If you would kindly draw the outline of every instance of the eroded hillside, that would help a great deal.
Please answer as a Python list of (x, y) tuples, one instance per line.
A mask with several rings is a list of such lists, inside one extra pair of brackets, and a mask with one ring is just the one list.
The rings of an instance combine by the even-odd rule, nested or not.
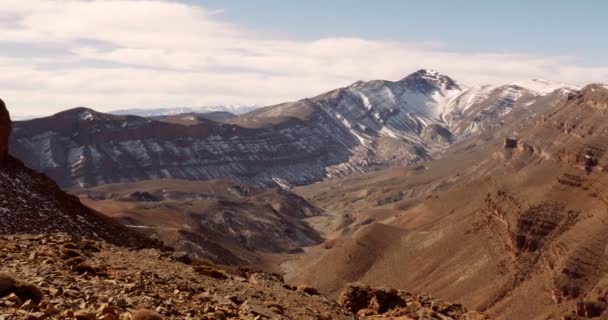
[(387, 285), (414, 290), (424, 288), (442, 298), (460, 302), (483, 311), (498, 319), (595, 318), (608, 312), (606, 292), (606, 238), (608, 213), (604, 147), (608, 142), (606, 106), (608, 89), (599, 85), (592, 85), (569, 97), (566, 101), (532, 118), (522, 127), (509, 127), (509, 133), (479, 145), (472, 141), (455, 147), (442, 159), (427, 163), (423, 166), (362, 175), (302, 188), (298, 191), (317, 205), (341, 217), (342, 224), (335, 224), (326, 231), (332, 236), (323, 245), (307, 251), (303, 258), (288, 263), (289, 270), (305, 270), (291, 276), (291, 281), (309, 281), (327, 294), (336, 294), (347, 282), (360, 281), (374, 285)]

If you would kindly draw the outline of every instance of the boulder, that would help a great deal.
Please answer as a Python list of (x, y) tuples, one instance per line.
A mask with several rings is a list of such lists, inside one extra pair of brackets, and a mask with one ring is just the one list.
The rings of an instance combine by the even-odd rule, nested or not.
[(374, 314), (382, 314), (390, 310), (406, 306), (406, 301), (402, 298), (397, 290), (391, 289), (373, 289), (368, 286), (351, 284), (341, 294), (338, 301), (343, 308), (355, 314), (362, 310), (367, 310)]

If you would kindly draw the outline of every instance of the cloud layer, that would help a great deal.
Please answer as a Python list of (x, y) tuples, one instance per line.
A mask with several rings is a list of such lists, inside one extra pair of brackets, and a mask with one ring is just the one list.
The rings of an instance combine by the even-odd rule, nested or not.
[(353, 38), (326, 38), (313, 41), (297, 41), (249, 30), (223, 20), (221, 13), (210, 11), (203, 7), (171, 1), (145, 1), (123, 0), (100, 1), (4, 0), (0, 10), (0, 94), (14, 114), (50, 114), (73, 106), (90, 106), (105, 111), (127, 107), (194, 106), (224, 104), (262, 105), (307, 97), (360, 80), (383, 79), (397, 80), (420, 68), (433, 68), (466, 84), (503, 83), (530, 78), (543, 78), (575, 84), (607, 81), (608, 66), (583, 67), (572, 57), (538, 56), (521, 53), (476, 53), (451, 51), (449, 45), (433, 43), (411, 43)]

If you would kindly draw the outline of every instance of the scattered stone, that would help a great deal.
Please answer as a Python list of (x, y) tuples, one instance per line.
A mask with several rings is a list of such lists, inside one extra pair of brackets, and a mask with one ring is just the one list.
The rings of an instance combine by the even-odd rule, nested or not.
[(305, 286), (300, 286), (298, 287), (298, 291), (299, 291), (312, 296), (316, 295), (320, 295), (320, 293), (317, 289), (310, 286), (307, 286), (303, 285)]
[(188, 264), (192, 263), (192, 259), (190, 257), (187, 252), (176, 252), (172, 254), (171, 257), (172, 260), (186, 264)]
[(21, 281), (8, 274), (4, 273), (0, 273), (0, 297), (2, 297), (11, 294), (15, 295), (21, 300), (17, 301), (11, 301), (17, 304), (21, 305), (24, 301), (31, 300), (36, 303), (38, 303), (42, 300), (43, 296), (42, 291), (38, 287), (33, 284), (26, 282)]
[(148, 310), (143, 309), (137, 311), (133, 314), (131, 319), (134, 320), (163, 320), (162, 316), (155, 312)]
[(95, 314), (86, 310), (82, 310), (75, 312), (73, 317), (77, 320), (96, 320), (96, 318)]
[(194, 271), (202, 275), (210, 277), (217, 279), (228, 279), (229, 277), (225, 272), (216, 268), (209, 266), (204, 265), (202, 266), (196, 266), (194, 267)]
[[(45, 294), (38, 302), (29, 297), (19, 296), (28, 285), (8, 273), (0, 277), (0, 288), (3, 295), (0, 299), (0, 314), (11, 315), (0, 320), (46, 319), (85, 320), (148, 320), (167, 319), (202, 320), (240, 319), (245, 320), (290, 319), (352, 320), (356, 313), (350, 313), (329, 299), (313, 297), (318, 291), (310, 287), (299, 287), (298, 291), (286, 290), (281, 276), (254, 271), (241, 272), (232, 270), (230, 274), (219, 267), (206, 265), (186, 265), (161, 257), (160, 252), (154, 249), (135, 250), (92, 242), (86, 244), (101, 250), (89, 249), (85, 252), (83, 241), (65, 235), (35, 236), (13, 236), (9, 239), (5, 236), (0, 235), (0, 262), (6, 271), (18, 274), (19, 278), (36, 284), (36, 288)], [(361, 314), (370, 315), (368, 319), (410, 319), (474, 320), (482, 318), (461, 317), (462, 306), (441, 303), (427, 297), (413, 297), (400, 291), (385, 289), (368, 289), (375, 293), (364, 303), (365, 311), (357, 310)], [(93, 267), (101, 266), (106, 275), (102, 277), (88, 272), (74, 272), (75, 264), (69, 264), (73, 259), (80, 260)], [(66, 249), (86, 253), (66, 260), (61, 257)], [(408, 302), (406, 308), (392, 302), (395, 293)], [(1, 254), (8, 244), (21, 248), (5, 256)], [(232, 273), (250, 279), (245, 282), (234, 280)], [(36, 260), (29, 259), (33, 247), (39, 254)], [(593, 311), (590, 305), (580, 309), (588, 313)], [(47, 264), (39, 263), (42, 256), (46, 257)]]

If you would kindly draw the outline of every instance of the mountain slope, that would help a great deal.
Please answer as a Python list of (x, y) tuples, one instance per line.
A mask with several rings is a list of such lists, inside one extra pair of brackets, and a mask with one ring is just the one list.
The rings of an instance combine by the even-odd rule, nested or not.
[(361, 281), (375, 286), (388, 285), (413, 290), (423, 288), (432, 294), (482, 310), (495, 319), (585, 319), (605, 317), (608, 313), (606, 268), (608, 205), (606, 190), (608, 157), (604, 151), (608, 141), (608, 89), (601, 85), (592, 85), (571, 94), (561, 103), (548, 106), (544, 112), (502, 130), (502, 138), (496, 137), (480, 145), (473, 139), (452, 146), (443, 158), (414, 167), (364, 174), (297, 189), (315, 204), (337, 215), (349, 215), (345, 222), (327, 229), (325, 243), (286, 265), (286, 270), (299, 270), (289, 275), (290, 281), (312, 283), (326, 293), (335, 294), (348, 282)]
[(241, 185), (228, 180), (194, 181), (172, 180), (160, 180), (123, 184), (113, 184), (80, 191), (79, 195), (83, 203), (107, 215), (120, 220), (131, 228), (142, 231), (180, 251), (189, 253), (193, 256), (228, 265), (252, 265), (261, 266), (266, 255), (297, 252), (303, 247), (314, 245), (322, 241), (321, 235), (304, 222), (306, 218), (319, 216), (324, 213), (292, 193), (278, 189), (265, 190)]
[[(16, 123), (11, 144), (12, 154), (21, 159), (30, 167), (47, 174), (65, 188), (94, 186), (104, 184), (166, 178), (204, 180), (225, 177), (234, 177), (244, 182), (260, 185), (272, 185), (277, 180), (285, 180), (299, 184), (322, 179), (326, 167), (346, 161), (356, 142), (343, 128), (327, 125), (312, 127), (302, 121), (296, 121), (261, 129), (242, 128), (238, 126), (211, 122), (189, 126), (169, 123), (133, 116), (117, 116), (99, 113), (89, 109), (73, 109), (51, 117)], [(324, 123), (324, 119), (319, 118), (314, 123)]]
[(25, 167), (21, 162), (6, 154), (11, 125), (10, 118), (3, 102), (0, 100), (0, 163), (0, 234), (11, 234), (28, 233), (32, 234), (64, 232), (83, 237), (102, 240), (121, 245), (136, 246), (149, 246), (157, 244), (142, 235), (128, 229), (117, 222), (86, 207), (75, 197), (65, 193), (51, 180), (45, 176)]
[[(397, 82), (383, 81), (358, 82), (348, 87), (334, 90), (313, 98), (259, 109), (220, 124), (210, 121), (160, 120), (130, 116), (120, 116), (98, 113), (85, 108), (74, 109), (46, 118), (16, 123), (12, 143), (13, 154), (34, 169), (48, 174), (64, 188), (85, 187), (114, 183), (166, 178), (197, 180), (220, 178), (233, 178), (245, 183), (264, 186), (281, 185), (303, 185), (329, 178), (396, 165), (404, 165), (431, 159), (447, 146), (470, 136), (492, 132), (503, 125), (504, 117), (512, 112), (533, 115), (552, 102), (563, 100), (571, 89), (545, 82), (535, 83), (532, 89), (517, 85), (494, 87), (489, 86), (468, 88), (448, 77), (433, 71), (421, 70)], [(562, 88), (552, 93), (546, 93), (555, 88)]]

